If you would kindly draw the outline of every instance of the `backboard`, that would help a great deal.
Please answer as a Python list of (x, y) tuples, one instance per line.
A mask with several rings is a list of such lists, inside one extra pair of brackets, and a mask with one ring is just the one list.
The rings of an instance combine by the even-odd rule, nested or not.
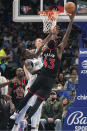
[[(38, 11), (47, 10), (51, 9), (55, 7), (57, 7), (61, 12), (59, 16), (58, 22), (67, 22), (69, 21), (69, 17), (66, 14), (65, 10), (64, 9), (64, 4), (65, 6), (66, 2), (71, 1), (69, 0), (14, 0), (13, 3), (13, 21), (16, 22), (42, 22), (42, 21), (39, 14), (38, 15)], [(75, 21), (80, 22), (87, 21), (87, 2), (83, 2), (82, 0), (78, 0), (80, 1), (76, 3), (77, 5), (77, 13), (75, 17)], [(76, 2), (76, 0), (71, 0), (72, 1)]]

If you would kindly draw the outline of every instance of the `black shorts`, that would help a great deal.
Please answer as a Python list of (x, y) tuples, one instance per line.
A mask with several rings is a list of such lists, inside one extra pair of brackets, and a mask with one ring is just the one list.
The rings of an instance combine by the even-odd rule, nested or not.
[(35, 108), (33, 112), (34, 113), (36, 109), (37, 111), (38, 106), (39, 107), (43, 100), (46, 100), (49, 96), (50, 93), (55, 81), (54, 79), (44, 76), (40, 75), (38, 75), (35, 81), (31, 87), (30, 86), (29, 93), (26, 94), (26, 95), (20, 103), (18, 107), (17, 108), (17, 112), (19, 112), (26, 104), (30, 98), (34, 95), (38, 96), (37, 97), (36, 104), (34, 104), (34, 108)]
[(30, 88), (30, 91), (36, 94), (45, 99), (47, 96), (48, 98), (48, 96), (50, 93), (51, 89), (52, 89), (55, 82), (56, 81), (52, 78), (40, 75), (41, 76), (38, 76), (33, 84)]

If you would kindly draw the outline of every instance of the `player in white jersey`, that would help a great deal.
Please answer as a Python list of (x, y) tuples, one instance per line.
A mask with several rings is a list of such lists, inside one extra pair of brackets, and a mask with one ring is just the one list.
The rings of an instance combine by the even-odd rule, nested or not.
[[(42, 66), (42, 61), (40, 57), (38, 57), (42, 50), (42, 48), (44, 45), (44, 43), (46, 43), (50, 40), (52, 35), (55, 34), (56, 31), (55, 28), (52, 30), (51, 29), (51, 34), (49, 34), (47, 38), (45, 40), (39, 39), (41, 38), (37, 39), (36, 38), (35, 44), (37, 48), (37, 52), (36, 50), (35, 54), (31, 52), (28, 50), (26, 50), (25, 55), (25, 56), (29, 58), (33, 58), (34, 59), (32, 59), (27, 60), (27, 62), (25, 62), (25, 64), (26, 66), (28, 71), (26, 71), (25, 70), (27, 78), (29, 78), (29, 83), (28, 81), (29, 86), (31, 86), (36, 78), (37, 75), (33, 75), (29, 72), (27, 72), (31, 70), (32, 68), (33, 70), (33, 72), (40, 69)], [(20, 112), (17, 119), (16, 119), (15, 123), (17, 124), (22, 121), (28, 108), (30, 107), (28, 106), (32, 106), (32, 103), (34, 106), (35, 100), (36, 98), (37, 100), (37, 96), (34, 95), (27, 103), (25, 106)], [(31, 120), (32, 122), (34, 118), (35, 119), (34, 115), (36, 116), (38, 113), (39, 117), (38, 115), (36, 121), (37, 124), (37, 120), (39, 125), (40, 115), (41, 114), (40, 111), (41, 113), (42, 103), (41, 105), (37, 111), (32, 117)], [(14, 126), (13, 130), (16, 130), (16, 126)], [(11, 117), (11, 118), (16, 116), (14, 115), (12, 116)], [(34, 121), (34, 126), (35, 124), (35, 120)], [(34, 58), (35, 56), (37, 59)]]
[[(32, 75), (30, 72), (30, 70), (35, 71), (37, 71), (41, 69), (43, 65), (41, 57), (39, 57), (36, 59), (37, 58), (31, 59), (27, 59), (25, 62), (26, 67), (24, 65), (24, 70), (27, 78), (28, 80), (29, 78), (28, 83), (26, 87), (25, 94), (26, 95), (28, 91), (28, 88), (32, 85), (35, 80), (37, 76), (37, 74)], [(19, 125), (14, 125), (13, 129), (11, 130), (13, 131), (17, 130), (21, 128), (22, 128), (23, 131), (24, 129), (27, 125), (27, 121), (25, 120), (24, 119), (27, 109), (31, 106), (33, 106), (37, 98), (37, 97), (35, 94), (34, 97), (33, 95), (29, 101), (28, 101), (26, 105), (21, 111), (19, 114), (19, 116), (16, 120), (15, 123)], [(31, 122), (31, 127), (35, 128), (30, 130), (34, 131), (32, 130), (37, 131), (38, 131), (39, 121), (40, 123), (40, 118), (41, 114), (42, 106), (44, 102), (43, 101), (39, 108), (33, 116), (32, 115)], [(39, 40), (40, 42), (40, 39), (38, 39), (37, 38), (37, 43), (38, 41)], [(38, 49), (38, 44), (36, 46)], [(27, 67), (27, 69), (25, 68)], [(40, 43), (39, 44), (40, 46)]]

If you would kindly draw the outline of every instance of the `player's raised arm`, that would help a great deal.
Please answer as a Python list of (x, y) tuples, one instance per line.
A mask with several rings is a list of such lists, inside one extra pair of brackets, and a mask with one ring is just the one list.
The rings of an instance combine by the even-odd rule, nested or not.
[(29, 73), (28, 72), (25, 66), (25, 64), (23, 67), (25, 75), (28, 81), (30, 78)]
[(35, 52), (31, 52), (28, 50), (26, 50), (25, 54), (26, 58), (29, 58), (27, 59), (32, 58), (37, 58), (41, 53), (42, 49), (44, 45), (48, 45), (46, 44), (53, 38), (51, 37), (56, 35), (57, 28), (56, 30), (57, 27), (53, 27), (55, 28), (51, 29), (49, 35), (43, 40), (42, 41), (40, 47), (38, 48), (36, 54)]
[(57, 27), (56, 26), (52, 29), (50, 29), (50, 32), (48, 36), (43, 40), (41, 45), (37, 52), (36, 52), (35, 56), (38, 57), (40, 54), (42, 50), (43, 46), (46, 46), (48, 42), (52, 39), (52, 36), (56, 36), (57, 31)]
[(27, 49), (24, 55), (25, 55), (26, 58), (29, 59), (37, 58), (40, 54), (42, 50), (43, 45), (41, 46), (40, 47), (37, 51), (35, 54), (35, 52), (31, 52), (31, 51)]
[(58, 26), (53, 27), (55, 28), (50, 29), (50, 32), (48, 36), (43, 40), (43, 44), (45, 44), (49, 42), (52, 38), (54, 35), (54, 38), (57, 34)]
[(67, 42), (72, 28), (72, 24), (74, 19), (75, 13), (76, 12), (72, 13), (72, 15), (69, 15), (70, 19), (70, 21), (68, 27), (64, 36), (61, 43), (60, 42), (59, 46), (61, 49), (62, 52), (67, 45)]

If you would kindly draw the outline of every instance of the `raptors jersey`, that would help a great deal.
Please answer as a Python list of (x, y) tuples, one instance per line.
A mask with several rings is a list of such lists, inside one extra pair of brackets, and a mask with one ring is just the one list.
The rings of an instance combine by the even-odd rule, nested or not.
[(43, 65), (41, 72), (41, 75), (44, 75), (48, 77), (55, 78), (56, 78), (56, 76), (60, 66), (60, 61), (58, 57), (58, 47), (57, 49), (53, 48), (55, 49), (51, 49), (47, 48), (43, 53), (42, 57), (43, 55), (43, 63), (44, 67)]

